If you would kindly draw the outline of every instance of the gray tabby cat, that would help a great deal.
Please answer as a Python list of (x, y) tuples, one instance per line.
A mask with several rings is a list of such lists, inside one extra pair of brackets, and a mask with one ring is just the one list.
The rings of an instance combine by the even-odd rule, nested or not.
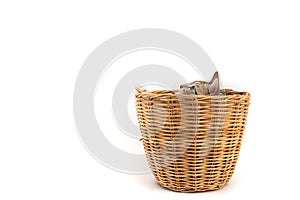
[(218, 72), (215, 72), (212, 78), (209, 82), (203, 81), (195, 81), (193, 82), (180, 85), (180, 89), (179, 93), (182, 94), (186, 94), (205, 95), (218, 95), (220, 94), (219, 77)]

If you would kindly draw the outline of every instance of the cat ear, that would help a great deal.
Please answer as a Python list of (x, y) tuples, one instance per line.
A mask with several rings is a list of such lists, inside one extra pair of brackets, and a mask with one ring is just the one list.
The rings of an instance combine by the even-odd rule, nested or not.
[(209, 83), (209, 90), (210, 94), (218, 94), (219, 92), (219, 77), (218, 72), (215, 72), (210, 82)]

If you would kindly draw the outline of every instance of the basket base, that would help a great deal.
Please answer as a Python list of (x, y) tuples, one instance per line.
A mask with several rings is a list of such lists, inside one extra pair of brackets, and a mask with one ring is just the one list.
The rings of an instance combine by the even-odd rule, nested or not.
[(221, 189), (227, 185), (228, 181), (213, 187), (199, 187), (195, 188), (191, 187), (190, 188), (186, 187), (175, 187), (170, 185), (159, 183), (161, 182), (156, 181), (157, 184), (165, 189), (176, 192), (189, 193), (204, 192), (215, 191)]

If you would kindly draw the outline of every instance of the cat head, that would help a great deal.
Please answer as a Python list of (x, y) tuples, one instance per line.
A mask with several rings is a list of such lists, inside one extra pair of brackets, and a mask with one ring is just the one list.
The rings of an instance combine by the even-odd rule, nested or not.
[(182, 92), (190, 90), (195, 91), (195, 94), (198, 95), (216, 95), (220, 94), (219, 79), (219, 77), (218, 72), (215, 72), (212, 78), (209, 82), (203, 81), (195, 81), (191, 83), (190, 83), (183, 84), (179, 87), (184, 91)]

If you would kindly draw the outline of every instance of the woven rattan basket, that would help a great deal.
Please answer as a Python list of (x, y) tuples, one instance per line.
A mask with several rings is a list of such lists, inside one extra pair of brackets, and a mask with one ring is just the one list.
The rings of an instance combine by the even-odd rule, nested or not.
[(196, 95), (175, 95), (174, 91), (163, 90), (148, 92), (136, 92), (136, 109), (145, 152), (149, 166), (156, 180), (161, 186), (175, 191), (186, 192), (196, 192), (212, 190), (216, 190), (224, 186), (230, 179), (234, 171), (239, 154), (247, 116), (250, 97), (250, 94), (246, 92), (238, 92), (227, 89), (222, 92), (226, 95), (212, 96)]

